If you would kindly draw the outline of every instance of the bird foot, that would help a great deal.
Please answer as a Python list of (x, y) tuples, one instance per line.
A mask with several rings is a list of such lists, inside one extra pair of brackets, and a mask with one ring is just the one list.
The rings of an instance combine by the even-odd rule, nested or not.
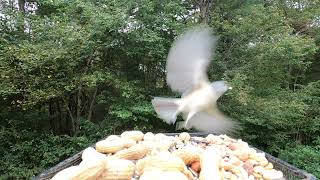
[(186, 123), (186, 121), (180, 121), (176, 123), (176, 130), (180, 130), (184, 129), (188, 130), (192, 128), (190, 127), (188, 127)]

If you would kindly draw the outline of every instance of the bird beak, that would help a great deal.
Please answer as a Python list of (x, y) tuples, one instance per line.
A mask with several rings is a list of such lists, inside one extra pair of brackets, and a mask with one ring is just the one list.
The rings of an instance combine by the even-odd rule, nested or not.
[(227, 88), (230, 90), (233, 88), (231, 87)]

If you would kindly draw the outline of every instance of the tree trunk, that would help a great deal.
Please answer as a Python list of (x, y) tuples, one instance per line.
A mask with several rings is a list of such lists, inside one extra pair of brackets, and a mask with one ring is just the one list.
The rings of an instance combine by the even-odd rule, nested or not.
[(208, 24), (209, 20), (210, 9), (212, 2), (212, 0), (201, 0), (200, 3), (200, 22), (207, 24)]
[(77, 98), (77, 105), (76, 109), (77, 109), (76, 115), (76, 119), (74, 128), (76, 129), (74, 129), (75, 135), (77, 133), (79, 125), (79, 121), (81, 116), (81, 109), (82, 101), (81, 97), (82, 89), (82, 84), (80, 84), (78, 89)]
[(49, 105), (48, 110), (49, 108), (48, 112), (49, 114), (50, 128), (52, 131), (55, 131), (54, 125), (53, 112), (52, 105), (52, 101), (50, 101), (48, 107)]
[(25, 12), (25, 6), (26, 0), (18, 0), (19, 11), (24, 12)]
[(57, 109), (58, 113), (56, 117), (57, 117), (57, 120), (56, 120), (59, 124), (59, 133), (64, 133), (66, 128), (65, 129), (63, 122), (62, 124), (63, 119), (62, 118), (62, 114), (59, 100), (57, 100), (56, 105), (57, 105)]
[(71, 133), (69, 134), (73, 135), (75, 132), (75, 123), (74, 118), (70, 109), (67, 101), (65, 101), (67, 100), (63, 98), (64, 105), (69, 115), (71, 122), (70, 121), (71, 129)]
[(94, 108), (94, 105), (98, 89), (97, 87), (96, 87), (93, 94), (89, 109), (88, 114), (88, 118), (87, 116), (88, 121), (91, 121), (92, 117), (92, 113)]
[(271, 6), (272, 1), (271, 3), (270, 0), (264, 0), (264, 4), (263, 2), (264, 6), (264, 7), (268, 7)]

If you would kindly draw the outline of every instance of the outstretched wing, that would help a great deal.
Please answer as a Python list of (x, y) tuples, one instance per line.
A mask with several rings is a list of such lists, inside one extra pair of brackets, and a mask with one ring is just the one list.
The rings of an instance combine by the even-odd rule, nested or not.
[(209, 28), (201, 26), (201, 27), (194, 28), (188, 31), (182, 36), (177, 39), (170, 50), (167, 60), (167, 67), (166, 65), (167, 74), (166, 81), (173, 91), (177, 91), (183, 93), (187, 91), (191, 91), (196, 88), (198, 88), (209, 83), (207, 75), (207, 68), (210, 63), (212, 52), (216, 41), (211, 35)]
[(213, 109), (212, 111), (200, 112), (196, 113), (188, 122), (187, 127), (190, 128), (192, 127), (198, 130), (205, 132), (219, 134), (235, 133), (238, 128), (240, 128), (240, 124), (234, 121), (230, 118), (226, 116), (217, 109)]

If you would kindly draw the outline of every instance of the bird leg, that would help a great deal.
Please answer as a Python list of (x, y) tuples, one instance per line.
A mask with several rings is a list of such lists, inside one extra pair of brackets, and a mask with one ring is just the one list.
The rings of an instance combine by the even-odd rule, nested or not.
[(186, 121), (184, 121), (184, 125), (186, 129), (190, 129), (192, 127), (188, 127), (188, 121), (198, 112), (196, 111), (190, 111), (188, 114)]

